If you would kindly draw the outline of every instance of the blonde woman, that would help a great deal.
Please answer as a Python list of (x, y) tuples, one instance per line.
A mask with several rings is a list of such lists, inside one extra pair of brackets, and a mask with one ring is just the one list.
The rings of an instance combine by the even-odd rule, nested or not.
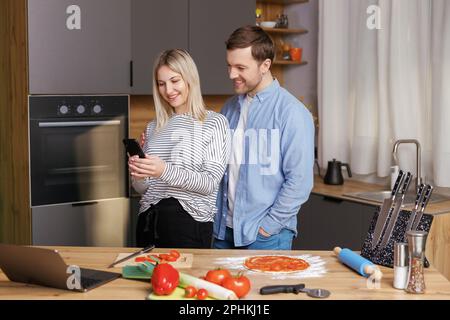
[(137, 227), (137, 246), (143, 247), (154, 243), (157, 247), (186, 248), (211, 248), (213, 221), (217, 209), (215, 205), (218, 187), (226, 168), (229, 152), (229, 126), (225, 117), (215, 112), (207, 111), (201, 93), (199, 76), (195, 63), (186, 50), (173, 49), (162, 52), (155, 62), (153, 73), (153, 94), (156, 113), (156, 119), (147, 125), (143, 149), (146, 155), (146, 159), (141, 159), (136, 156), (129, 159), (129, 168), (135, 189), (142, 194)]

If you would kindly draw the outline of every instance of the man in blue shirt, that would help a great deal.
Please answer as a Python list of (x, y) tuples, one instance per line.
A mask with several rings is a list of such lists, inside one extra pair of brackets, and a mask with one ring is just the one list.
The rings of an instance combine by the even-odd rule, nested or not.
[(220, 185), (217, 202), (218, 211), (215, 218), (214, 229), (214, 248), (231, 249), (235, 248), (279, 250), (291, 250), (293, 237), (297, 235), (297, 214), (302, 204), (307, 201), (313, 184), (314, 144), (314, 127), (311, 114), (300, 101), (279, 85), (278, 81), (272, 77), (270, 68), (274, 58), (274, 46), (272, 40), (260, 27), (248, 26), (235, 30), (226, 42), (229, 77), (233, 82), (236, 95), (227, 101), (221, 112), (228, 120), (233, 133), (231, 157), (228, 168)]

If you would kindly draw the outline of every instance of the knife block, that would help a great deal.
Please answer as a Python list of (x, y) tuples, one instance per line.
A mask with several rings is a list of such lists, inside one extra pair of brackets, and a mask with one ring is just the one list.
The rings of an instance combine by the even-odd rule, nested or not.
[[(372, 242), (374, 230), (378, 219), (381, 207), (378, 207), (374, 215), (361, 251), (361, 255), (376, 264), (388, 267), (393, 268), (394, 254), (394, 245), (398, 242), (405, 242), (406, 227), (412, 211), (400, 210), (391, 235), (385, 247), (381, 249), (380, 247), (381, 239), (375, 248), (372, 250)], [(423, 214), (416, 230), (429, 232), (433, 220), (433, 216), (428, 214)]]

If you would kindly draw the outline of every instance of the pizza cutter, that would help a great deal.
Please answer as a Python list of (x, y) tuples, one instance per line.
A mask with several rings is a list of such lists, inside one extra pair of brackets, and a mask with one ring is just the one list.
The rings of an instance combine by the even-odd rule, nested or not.
[(316, 289), (318, 288), (313, 289), (305, 288), (305, 284), (299, 284), (297, 285), (283, 285), (265, 286), (260, 289), (260, 294), (265, 295), (269, 294), (282, 293), (293, 293), (297, 294), (301, 292), (305, 293), (309, 296), (315, 298), (326, 298), (330, 296), (330, 291), (323, 289)]
[(314, 288), (312, 289), (306, 288), (302, 289), (300, 291), (305, 293), (309, 296), (315, 298), (325, 298), (329, 297), (331, 293), (328, 290), (324, 289)]

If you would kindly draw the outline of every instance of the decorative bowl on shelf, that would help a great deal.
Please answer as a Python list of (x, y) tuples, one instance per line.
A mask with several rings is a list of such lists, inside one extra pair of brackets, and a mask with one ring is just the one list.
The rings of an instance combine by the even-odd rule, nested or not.
[(276, 26), (277, 22), (275, 21), (264, 21), (260, 22), (260, 24), (261, 27), (270, 28), (274, 28)]

